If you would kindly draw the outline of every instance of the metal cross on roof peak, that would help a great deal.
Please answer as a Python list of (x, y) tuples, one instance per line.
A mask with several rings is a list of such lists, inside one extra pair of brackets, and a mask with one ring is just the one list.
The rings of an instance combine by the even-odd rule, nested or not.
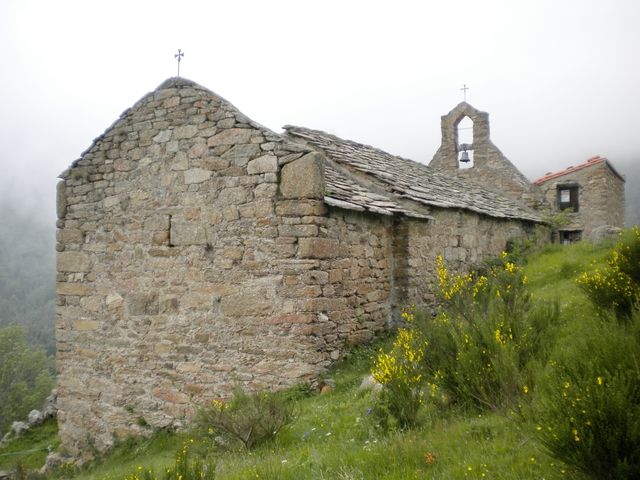
[(463, 91), (464, 99), (465, 103), (467, 99), (467, 90), (469, 90), (469, 86), (468, 88), (466, 85), (465, 83), (462, 88), (459, 90)]
[(184, 53), (180, 50), (182, 49), (178, 49), (178, 53), (174, 55), (174, 58), (176, 58), (178, 63), (177, 75), (179, 78), (180, 74), (180, 63), (183, 56), (184, 58)]

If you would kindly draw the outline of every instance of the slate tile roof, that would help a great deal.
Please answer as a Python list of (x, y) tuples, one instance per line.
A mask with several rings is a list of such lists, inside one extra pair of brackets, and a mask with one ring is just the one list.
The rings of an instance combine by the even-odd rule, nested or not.
[(617, 171), (605, 157), (595, 156), (583, 163), (576, 166), (571, 166), (561, 171), (553, 173), (549, 172), (546, 175), (533, 182), (536, 185), (540, 185), (550, 180), (561, 177), (563, 176), (585, 168), (604, 163), (610, 168), (610, 170), (624, 182), (625, 178), (619, 173)]
[(433, 217), (410, 206), (401, 206), (392, 194), (380, 189), (373, 191), (371, 187), (366, 187), (336, 166), (328, 163), (325, 166), (325, 183), (327, 191), (323, 200), (329, 205), (351, 210), (364, 211), (390, 216), (397, 213), (415, 218), (430, 219)]
[(374, 211), (372, 206), (382, 210), (376, 213), (391, 214), (396, 212), (416, 217), (426, 215), (417, 208), (413, 209), (407, 199), (427, 207), (454, 208), (463, 209), (497, 218), (526, 220), (534, 222), (541, 222), (542, 218), (537, 212), (506, 198), (483, 189), (461, 178), (449, 176), (433, 170), (426, 165), (388, 153), (376, 148), (348, 140), (317, 130), (288, 125), (283, 127), (289, 136), (306, 142), (321, 151), (339, 166), (346, 167), (351, 171), (363, 173), (374, 179), (378, 185), (382, 185), (384, 193), (373, 192), (370, 186), (354, 177), (348, 178), (338, 169), (329, 164), (325, 168), (325, 180), (328, 192), (325, 198), (327, 204), (349, 209)]

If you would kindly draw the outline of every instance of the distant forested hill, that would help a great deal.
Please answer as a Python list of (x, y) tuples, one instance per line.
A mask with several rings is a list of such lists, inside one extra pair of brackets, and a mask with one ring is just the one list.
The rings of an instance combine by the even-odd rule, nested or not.
[(620, 172), (625, 175), (626, 179), (625, 189), (626, 205), (625, 218), (626, 226), (629, 227), (633, 225), (640, 225), (640, 159), (637, 161), (624, 163), (620, 165)]
[(55, 309), (55, 227), (53, 218), (49, 223), (26, 213), (0, 200), (0, 210), (3, 220), (0, 224), (0, 327), (12, 324), (20, 324), (27, 328), (30, 341), (43, 345), (50, 354), (55, 351), (54, 327)]

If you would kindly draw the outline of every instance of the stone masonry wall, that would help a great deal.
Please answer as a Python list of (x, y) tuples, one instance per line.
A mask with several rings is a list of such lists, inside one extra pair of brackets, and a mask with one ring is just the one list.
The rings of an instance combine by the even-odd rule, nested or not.
[(443, 256), (448, 269), (459, 272), (466, 272), (486, 259), (505, 251), (510, 240), (532, 238), (533, 227), (521, 222), (491, 218), (462, 211), (440, 209), (432, 211), (434, 222), (426, 223), (413, 220), (409, 222), (409, 262), (407, 295), (405, 305), (432, 306), (436, 300), (434, 295), (437, 287), (436, 258), (439, 254)]
[(558, 211), (558, 203), (557, 192), (558, 186), (579, 185), (579, 212), (569, 214), (570, 224), (561, 228), (565, 230), (582, 230), (582, 239), (588, 239), (592, 232), (599, 227), (610, 226), (620, 228), (624, 227), (624, 182), (603, 162), (586, 167), (548, 181), (542, 184), (540, 188), (544, 195), (547, 204), (554, 210)]
[(64, 448), (73, 456), (88, 455), (91, 449), (106, 450), (116, 438), (145, 433), (141, 419), (154, 428), (182, 421), (196, 406), (212, 398), (228, 396), (237, 382), (251, 389), (278, 388), (310, 379), (327, 365), (338, 341), (320, 330), (327, 315), (317, 315), (312, 292), (332, 289), (336, 273), (317, 271), (329, 245), (316, 238), (324, 217), (322, 161), (320, 155), (290, 142), (250, 121), (220, 97), (188, 81), (175, 79), (162, 85), (125, 113), (64, 175), (58, 187), (57, 334), (60, 434)]

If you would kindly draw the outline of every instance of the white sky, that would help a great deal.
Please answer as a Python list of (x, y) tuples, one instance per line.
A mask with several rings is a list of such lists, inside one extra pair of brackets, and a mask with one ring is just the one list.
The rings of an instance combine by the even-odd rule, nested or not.
[(640, 0), (537, 0), (313, 1), (242, 0), (180, 1), (0, 0), (0, 193), (23, 197), (25, 205), (53, 218), (56, 177), (128, 107), (177, 71), (173, 55), (180, 47), (185, 53), (180, 73), (223, 96), (251, 118), (276, 131), (287, 123), (317, 128), (428, 164), (440, 143), (440, 117), (462, 100), (461, 85), (469, 84), (468, 102), (490, 114), (492, 140), (529, 179), (581, 162), (594, 155), (606, 156), (624, 172), (624, 162), (640, 161), (640, 128), (636, 116), (640, 103)]

